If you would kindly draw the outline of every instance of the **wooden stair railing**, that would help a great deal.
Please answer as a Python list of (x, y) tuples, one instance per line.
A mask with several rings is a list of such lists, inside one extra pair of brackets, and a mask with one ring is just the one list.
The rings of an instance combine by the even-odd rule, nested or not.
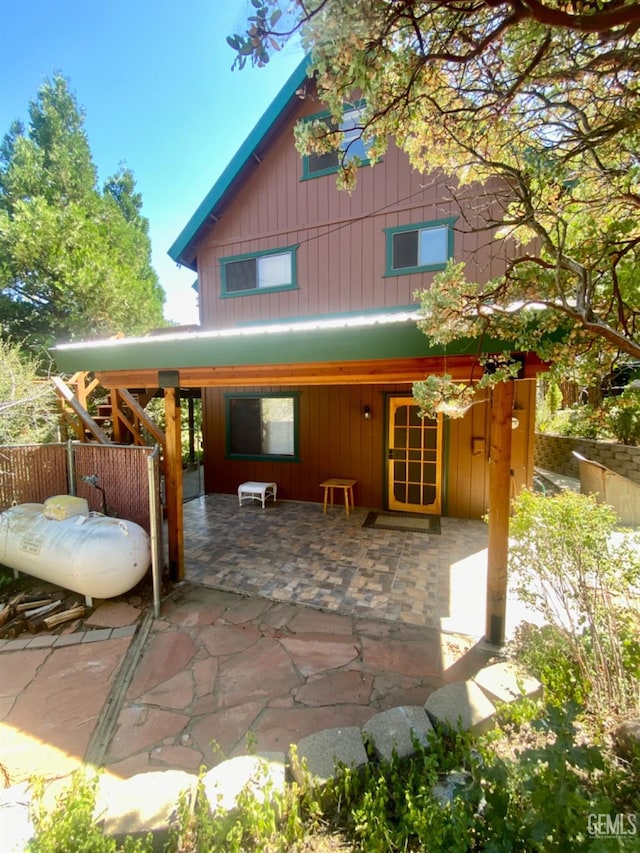
[[(85, 407), (86, 403), (86, 396), (84, 396), (84, 406), (66, 383), (59, 377), (53, 376), (52, 380), (56, 391), (62, 402), (62, 418), (74, 431), (81, 441), (86, 441), (86, 434), (90, 433), (99, 444), (111, 444), (110, 440), (104, 431), (93, 419)], [(73, 418), (74, 414), (78, 421)]]
[[(166, 450), (166, 440), (165, 435), (158, 425), (151, 419), (136, 397), (125, 388), (110, 388), (110, 404), (97, 404), (98, 414), (93, 417), (88, 410), (89, 396), (98, 388), (102, 387), (97, 379), (93, 378), (87, 372), (77, 372), (66, 383), (59, 377), (53, 377), (53, 383), (61, 404), (61, 419), (75, 434), (79, 441), (95, 440), (102, 444), (133, 442), (137, 446), (146, 446), (150, 443), (143, 433), (144, 429), (151, 438), (161, 446), (163, 460)], [(111, 425), (111, 437), (102, 427), (107, 424)], [(153, 397), (153, 392), (145, 395), (147, 402)]]
[[(112, 403), (114, 439), (118, 441), (121, 433), (120, 426), (123, 425), (130, 432), (136, 445), (148, 445), (140, 429), (144, 427), (157, 443), (161, 446), (164, 459), (166, 448), (166, 440), (165, 435), (155, 422), (151, 419), (135, 397), (127, 390), (123, 388), (114, 388), (111, 393)], [(125, 405), (131, 414), (131, 418), (128, 417), (124, 410)]]

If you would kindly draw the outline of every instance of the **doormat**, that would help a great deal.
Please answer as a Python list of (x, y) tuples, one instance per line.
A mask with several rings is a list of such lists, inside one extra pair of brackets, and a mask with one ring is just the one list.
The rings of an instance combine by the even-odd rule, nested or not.
[(440, 535), (441, 531), (440, 517), (414, 513), (379, 512), (373, 511), (368, 513), (362, 526), (376, 529), (393, 530), (400, 532), (411, 532)]

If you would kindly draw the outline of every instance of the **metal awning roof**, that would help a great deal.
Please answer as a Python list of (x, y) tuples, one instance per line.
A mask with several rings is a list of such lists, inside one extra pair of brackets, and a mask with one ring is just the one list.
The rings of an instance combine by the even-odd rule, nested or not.
[[(166, 332), (135, 338), (117, 338), (57, 345), (52, 352), (60, 373), (92, 372), (108, 387), (162, 387), (159, 372), (170, 371), (175, 373), (171, 381), (183, 388), (218, 385), (309, 384), (412, 382), (430, 373), (450, 373), (460, 379), (479, 378), (482, 372), (478, 364), (478, 341), (469, 339), (458, 340), (446, 346), (433, 345), (417, 326), (419, 312), (411, 308), (347, 315), (338, 315), (242, 326), (229, 329)], [(542, 367), (539, 359), (530, 355), (523, 361), (524, 375), (531, 377)], [(482, 345), (483, 353), (503, 352), (509, 348), (499, 341), (484, 339)]]
[[(417, 328), (418, 311), (399, 311), (280, 322), (206, 331), (170, 332), (135, 338), (117, 338), (57, 345), (52, 351), (58, 368), (61, 372), (90, 371), (130, 371), (138, 369), (173, 369), (216, 366), (327, 362), (358, 360), (418, 357), (443, 354), (443, 348), (430, 346), (428, 340)], [(474, 352), (474, 342), (462, 341), (455, 344), (455, 353)]]

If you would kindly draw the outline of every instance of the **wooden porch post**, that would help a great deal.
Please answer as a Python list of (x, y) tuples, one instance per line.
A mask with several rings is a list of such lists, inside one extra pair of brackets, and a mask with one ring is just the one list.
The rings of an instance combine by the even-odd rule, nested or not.
[(507, 572), (511, 484), (511, 456), (512, 412), (514, 396), (514, 381), (500, 382), (493, 388), (491, 408), (491, 433), (489, 467), (489, 508), (486, 618), (485, 637), (491, 644), (502, 645), (505, 640), (505, 623), (507, 588)]
[(165, 484), (167, 508), (169, 567), (172, 580), (182, 580), (184, 576), (183, 492), (181, 445), (181, 426), (179, 388), (164, 388), (166, 432)]

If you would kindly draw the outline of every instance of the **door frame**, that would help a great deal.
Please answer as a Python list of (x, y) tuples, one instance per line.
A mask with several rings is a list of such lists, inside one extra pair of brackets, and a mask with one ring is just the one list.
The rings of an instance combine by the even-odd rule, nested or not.
[[(444, 418), (440, 413), (437, 417), (436, 432), (435, 488), (436, 492), (435, 501), (427, 506), (423, 504), (409, 504), (405, 503), (399, 506), (392, 506), (393, 501), (392, 460), (391, 454), (393, 450), (391, 441), (393, 428), (392, 417), (395, 410), (393, 401), (418, 406), (410, 395), (390, 392), (386, 396), (386, 423), (384, 447), (384, 468), (385, 498), (386, 508), (391, 511), (414, 512), (429, 515), (441, 515), (444, 501), (444, 474), (445, 439)], [(423, 441), (420, 449), (424, 449)]]

